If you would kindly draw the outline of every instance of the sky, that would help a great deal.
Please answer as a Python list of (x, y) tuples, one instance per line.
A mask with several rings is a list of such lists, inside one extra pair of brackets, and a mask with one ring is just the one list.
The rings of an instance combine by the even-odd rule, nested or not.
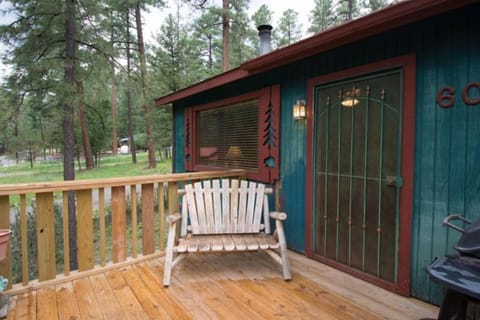
[[(304, 29), (304, 33), (309, 24), (309, 15), (314, 6), (314, 0), (297, 0), (293, 1), (273, 0), (250, 0), (249, 11), (249, 16), (252, 16), (262, 4), (266, 4), (274, 12), (273, 27), (277, 24), (283, 12), (288, 9), (293, 9), (299, 13), (299, 17)], [(151, 10), (149, 13), (144, 13), (143, 17), (145, 22), (144, 33), (147, 44), (153, 40), (153, 35), (158, 32), (168, 13), (176, 13), (176, 7), (175, 3), (182, 3), (182, 0), (167, 0), (168, 6), (167, 8)], [(184, 18), (193, 19), (193, 10), (186, 5), (184, 3), (181, 8), (181, 13)], [(12, 17), (7, 16), (0, 14), (0, 24), (5, 24), (11, 21)], [(0, 80), (3, 76), (8, 71), (0, 60)], [(222, 0), (208, 0), (218, 6), (222, 6)], [(0, 10), (6, 8), (7, 4), (5, 1), (0, 1)], [(4, 53), (4, 47), (0, 42), (0, 55)]]

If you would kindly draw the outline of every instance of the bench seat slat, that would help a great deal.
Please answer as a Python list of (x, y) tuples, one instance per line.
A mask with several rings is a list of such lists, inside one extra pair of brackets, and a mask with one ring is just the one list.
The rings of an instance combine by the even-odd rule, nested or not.
[(225, 251), (234, 251), (235, 249), (235, 245), (233, 241), (231, 236), (224, 235), (220, 238), (222, 238), (223, 246)]
[(207, 252), (212, 251), (216, 252), (221, 251), (251, 251), (271, 249), (279, 249), (279, 243), (274, 240), (272, 236), (261, 233), (259, 234), (245, 234), (223, 235), (205, 235), (188, 237), (179, 239), (179, 243), (176, 247), (176, 252)]

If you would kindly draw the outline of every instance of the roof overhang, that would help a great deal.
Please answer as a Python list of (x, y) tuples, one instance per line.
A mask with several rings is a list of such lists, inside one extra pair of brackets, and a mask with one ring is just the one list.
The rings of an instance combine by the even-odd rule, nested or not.
[(418, 21), (478, 2), (478, 0), (405, 0), (363, 17), (348, 22), (300, 41), (284, 48), (278, 49), (244, 63), (237, 68), (165, 96), (159, 98), (155, 100), (157, 106), (165, 105), (202, 92), (263, 72), (286, 65), (293, 62), (378, 34)]

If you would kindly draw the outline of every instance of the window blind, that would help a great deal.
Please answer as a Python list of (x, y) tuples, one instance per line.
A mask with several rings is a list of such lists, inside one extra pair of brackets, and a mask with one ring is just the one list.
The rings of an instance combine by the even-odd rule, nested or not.
[(258, 169), (258, 129), (259, 116), (258, 111), (258, 100), (251, 100), (245, 102), (198, 111), (196, 131), (197, 143), (196, 145), (197, 161), (198, 165), (222, 168), (254, 170)]

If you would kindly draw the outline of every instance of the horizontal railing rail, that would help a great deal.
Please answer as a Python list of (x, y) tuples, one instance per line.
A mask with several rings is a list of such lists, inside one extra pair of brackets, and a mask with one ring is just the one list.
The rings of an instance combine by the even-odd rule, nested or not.
[[(245, 178), (245, 170), (230, 170), (141, 176), (133, 177), (18, 184), (0, 185), (0, 229), (13, 229), (5, 260), (0, 262), (0, 275), (9, 279), (11, 291), (20, 291), (43, 282), (60, 278), (105, 267), (124, 264), (129, 261), (164, 252), (166, 236), (165, 214), (177, 212), (179, 208), (178, 190), (187, 182), (213, 178)], [(76, 229), (69, 219), (68, 210), (72, 203), (73, 198), (76, 218)], [(70, 236), (76, 234), (76, 248), (70, 248)], [(76, 268), (71, 266), (71, 255), (75, 256), (78, 263)]]

